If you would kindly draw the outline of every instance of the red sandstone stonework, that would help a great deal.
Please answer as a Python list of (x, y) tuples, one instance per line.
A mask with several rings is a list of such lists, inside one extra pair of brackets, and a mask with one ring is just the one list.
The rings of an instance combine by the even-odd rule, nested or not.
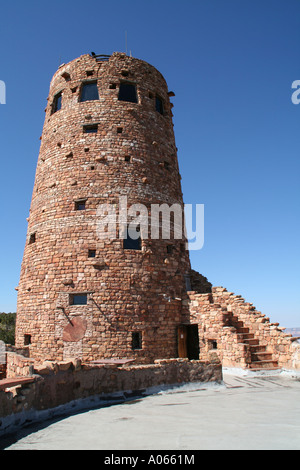
[[(115, 358), (128, 358), (140, 363), (150, 363), (157, 359), (181, 358), (198, 359), (230, 367), (300, 369), (300, 345), (277, 324), (272, 323), (251, 304), (221, 287), (212, 287), (205, 277), (191, 270), (188, 252), (183, 239), (177, 239), (172, 231), (169, 239), (153, 239), (142, 236), (141, 250), (124, 249), (122, 238), (99, 239), (97, 208), (104, 203), (117, 208), (120, 196), (126, 196), (128, 204), (144, 204), (150, 213), (151, 204), (183, 204), (172, 118), (171, 92), (161, 74), (149, 64), (116, 52), (107, 61), (86, 54), (59, 68), (51, 82), (28, 224), (28, 230), (18, 289), (16, 347), (29, 349), (29, 359), (24, 358), (25, 371), (37, 362), (77, 359), (86, 362)], [(121, 84), (135, 84), (138, 102), (118, 100)], [(96, 83), (99, 98), (82, 102), (81, 98), (84, 83)], [(80, 306), (73, 301), (76, 294), (86, 297), (86, 304)], [(190, 277), (191, 290), (187, 292), (186, 276)]]
[[(150, 209), (151, 204), (183, 204), (172, 118), (170, 95), (164, 78), (153, 66), (120, 53), (114, 53), (106, 62), (86, 54), (59, 68), (51, 82), (28, 224), (28, 231), (18, 290), (16, 345), (21, 348), (29, 342), (30, 356), (39, 359), (64, 360), (71, 357), (78, 357), (86, 361), (115, 357), (135, 358), (139, 362), (150, 362), (155, 359), (177, 357), (177, 327), (182, 321), (182, 305), (179, 299), (186, 298), (185, 276), (190, 270), (189, 253), (184, 248), (183, 239), (162, 240), (142, 239), (141, 250), (123, 249), (123, 239), (102, 240), (97, 237), (97, 208), (104, 203), (117, 205), (119, 196), (127, 196), (129, 205), (140, 203)], [(136, 86), (137, 103), (118, 100), (120, 83), (132, 83)], [(97, 82), (99, 99), (80, 102), (82, 87), (87, 82)], [(87, 305), (71, 305), (70, 297), (74, 294), (87, 294)], [(141, 346), (133, 350), (132, 343), (134, 333), (141, 333)], [(156, 96), (163, 102), (163, 111), (156, 110)], [(85, 126), (97, 126), (97, 132), (85, 133)], [(61, 108), (55, 112), (56, 103), (61, 93)], [(76, 204), (85, 203), (85, 210), (77, 210)], [(90, 249), (95, 253), (89, 258)]]

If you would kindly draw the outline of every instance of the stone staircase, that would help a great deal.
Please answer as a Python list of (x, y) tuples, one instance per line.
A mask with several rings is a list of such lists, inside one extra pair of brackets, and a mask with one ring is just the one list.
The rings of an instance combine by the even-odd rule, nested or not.
[(254, 333), (251, 333), (249, 328), (245, 326), (243, 322), (236, 316), (231, 312), (226, 312), (224, 326), (230, 326), (235, 328), (238, 339), (238, 342), (246, 345), (249, 352), (248, 356), (250, 360), (247, 364), (247, 368), (253, 370), (274, 370), (279, 369), (278, 361), (274, 360), (271, 353), (267, 352), (267, 346), (260, 344), (259, 339), (255, 338)]

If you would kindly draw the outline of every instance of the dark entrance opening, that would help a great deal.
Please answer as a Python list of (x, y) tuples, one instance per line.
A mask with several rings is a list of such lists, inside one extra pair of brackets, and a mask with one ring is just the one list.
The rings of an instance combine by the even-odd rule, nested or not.
[(199, 340), (198, 325), (190, 325), (188, 326), (187, 327), (187, 348), (188, 358), (191, 360), (199, 360), (199, 352), (200, 354), (199, 345)]
[(199, 339), (198, 324), (192, 325), (182, 325), (178, 327), (178, 356), (181, 358), (187, 358), (190, 360), (199, 360), (200, 349), (199, 344)]

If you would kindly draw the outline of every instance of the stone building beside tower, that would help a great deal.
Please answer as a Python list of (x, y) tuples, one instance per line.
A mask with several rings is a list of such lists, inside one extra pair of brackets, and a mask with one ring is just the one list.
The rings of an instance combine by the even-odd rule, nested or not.
[(191, 269), (185, 237), (176, 237), (174, 222), (168, 238), (146, 236), (141, 226), (136, 238), (129, 236), (128, 225), (118, 226), (116, 237), (101, 237), (99, 231), (99, 207), (113, 207), (116, 219), (120, 214), (120, 200), (126, 200), (127, 209), (137, 204), (147, 208), (149, 221), (153, 204), (184, 207), (172, 119), (172, 96), (162, 75), (150, 64), (122, 53), (115, 53), (110, 56), (98, 56), (92, 53), (78, 58), (59, 67), (51, 82), (28, 222), (28, 230), (18, 289), (16, 344), (17, 348), (27, 348), (30, 357), (37, 361), (52, 360), (61, 361), (76, 357), (85, 362), (127, 358), (143, 364), (152, 363), (157, 359), (186, 358), (213, 362), (218, 358), (224, 366), (251, 368), (295, 368), (299, 355), (294, 339), (243, 299), (221, 287), (213, 287), (206, 278)]

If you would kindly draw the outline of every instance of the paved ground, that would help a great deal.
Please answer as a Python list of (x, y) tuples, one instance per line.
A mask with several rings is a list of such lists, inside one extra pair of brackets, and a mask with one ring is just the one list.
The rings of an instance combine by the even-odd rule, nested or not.
[(224, 373), (224, 385), (208, 384), (195, 384), (125, 403), (77, 414), (55, 422), (44, 423), (44, 427), (28, 429), (16, 436), (17, 442), (8, 444), (5, 450), (166, 450), (252, 450), (256, 449), (275, 450), (300, 450), (300, 380), (281, 375), (267, 376), (229, 375)]

